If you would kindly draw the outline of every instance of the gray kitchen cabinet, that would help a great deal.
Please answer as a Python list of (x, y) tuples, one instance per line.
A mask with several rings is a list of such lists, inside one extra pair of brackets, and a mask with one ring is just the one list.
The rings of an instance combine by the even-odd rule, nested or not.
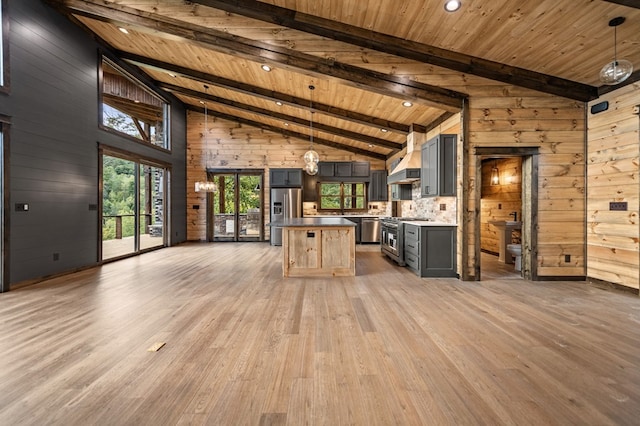
[(456, 226), (420, 226), (407, 223), (403, 224), (404, 250), (405, 264), (420, 277), (457, 277), (456, 266)]
[(422, 197), (441, 196), (456, 196), (456, 178), (457, 174), (456, 155), (457, 135), (453, 134), (441, 134), (427, 141), (422, 147), (422, 152), (421, 189)]
[(293, 168), (281, 169), (270, 169), (270, 188), (285, 187), (302, 187), (302, 169)]
[(412, 184), (391, 184), (391, 201), (408, 200), (412, 200)]
[(351, 176), (354, 177), (369, 177), (370, 175), (370, 163), (365, 161), (366, 162), (352, 162), (351, 165)]
[(334, 169), (335, 163), (333, 162), (319, 162), (318, 165), (318, 176), (321, 177), (334, 177), (335, 173), (335, 167)]
[(335, 176), (340, 177), (351, 177), (352, 175), (352, 163), (350, 162), (336, 162), (334, 166), (334, 170)]
[(303, 173), (303, 202), (317, 202), (318, 198), (317, 187), (318, 179), (317, 175), (310, 175), (306, 173)]
[(372, 202), (375, 201), (388, 201), (388, 188), (386, 180), (387, 178), (387, 174), (386, 170), (372, 170), (370, 176), (370, 181), (368, 189), (368, 201)]
[(318, 172), (318, 176), (323, 177), (354, 178), (362, 177), (368, 179), (370, 174), (370, 162), (319, 162), (318, 165), (319, 170)]

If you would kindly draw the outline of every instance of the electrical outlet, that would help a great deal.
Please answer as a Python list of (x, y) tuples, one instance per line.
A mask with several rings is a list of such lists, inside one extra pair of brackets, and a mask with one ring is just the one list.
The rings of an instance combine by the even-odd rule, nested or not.
[(53, 253), (53, 261), (58, 261), (60, 257), (59, 253)]
[(498, 205), (498, 209), (501, 210), (502, 209), (502, 205), (500, 202)]
[(570, 263), (571, 261), (571, 255), (567, 254), (566, 255), (565, 253), (564, 258), (565, 263)]
[(627, 211), (628, 207), (628, 203), (626, 202), (610, 202), (609, 205), (609, 210), (612, 211)]
[(440, 204), (440, 211), (446, 211), (446, 204)]

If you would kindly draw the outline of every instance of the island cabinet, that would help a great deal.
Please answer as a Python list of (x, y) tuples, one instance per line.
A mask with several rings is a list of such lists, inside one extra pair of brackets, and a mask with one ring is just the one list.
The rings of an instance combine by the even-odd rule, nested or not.
[(421, 157), (421, 183), (422, 197), (443, 196), (456, 196), (456, 178), (457, 174), (456, 153), (457, 135), (453, 134), (441, 134), (429, 140), (422, 146)]
[(403, 223), (404, 251), (405, 264), (416, 273), (419, 277), (457, 277), (456, 266), (456, 226), (430, 225), (418, 225)]
[(283, 231), (283, 277), (332, 276), (355, 276), (355, 223), (344, 218), (295, 218), (281, 224)]

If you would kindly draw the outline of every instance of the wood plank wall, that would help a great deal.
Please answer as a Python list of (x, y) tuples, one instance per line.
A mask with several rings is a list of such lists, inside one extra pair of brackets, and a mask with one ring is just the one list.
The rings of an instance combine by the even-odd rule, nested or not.
[[(280, 134), (222, 119), (208, 115), (208, 138), (206, 143), (203, 138), (204, 115), (188, 110), (187, 117), (188, 128), (187, 138), (187, 239), (191, 241), (206, 241), (206, 194), (194, 192), (195, 181), (205, 180), (205, 168), (252, 169), (264, 170), (265, 179), (264, 206), (269, 205), (269, 184), (268, 177), (270, 168), (302, 168), (304, 164), (302, 157), (309, 148), (309, 142), (291, 138), (286, 138)], [(369, 161), (372, 169), (384, 169), (385, 165), (383, 161), (316, 144), (314, 148), (319, 154), (322, 161)], [(268, 206), (265, 211), (265, 223), (269, 222)], [(204, 147), (208, 147), (208, 155), (203, 155)], [(265, 236), (269, 236), (268, 229), (265, 229)]]
[[(508, 158), (482, 161), (482, 189), (480, 218), (481, 226), (481, 250), (495, 254), (499, 254), (499, 243), (497, 229), (488, 222), (495, 220), (514, 220), (512, 213), (516, 213), (519, 221), (522, 217), (522, 192), (521, 188), (522, 164), (521, 157)], [(499, 169), (500, 185), (492, 185), (490, 180), (493, 166)], [(521, 241), (515, 241), (515, 237), (521, 234), (517, 231), (513, 231), (514, 243), (518, 243)]]
[[(605, 101), (609, 102), (608, 110), (597, 114), (588, 113), (588, 163), (587, 242), (587, 276), (639, 290), (640, 276), (640, 263), (639, 248), (640, 232), (638, 218), (640, 186), (638, 181), (640, 149), (640, 116), (634, 112), (634, 106), (640, 105), (640, 83), (635, 83), (605, 95), (590, 105)], [(609, 202), (628, 202), (628, 211), (610, 211)]]
[[(582, 277), (586, 275), (585, 260), (585, 105), (579, 102), (526, 90), (503, 88), (501, 92), (488, 88), (486, 93), (474, 94), (469, 101), (469, 148), (467, 161), (468, 187), (463, 190), (468, 201), (463, 220), (469, 224), (466, 240), (468, 256), (466, 263), (468, 277), (473, 279), (479, 260), (475, 258), (475, 226), (480, 210), (475, 201), (475, 191), (480, 189), (475, 180), (475, 147), (539, 147), (539, 191), (537, 265), (539, 278), (552, 277)], [(571, 254), (571, 263), (564, 262), (564, 254)]]

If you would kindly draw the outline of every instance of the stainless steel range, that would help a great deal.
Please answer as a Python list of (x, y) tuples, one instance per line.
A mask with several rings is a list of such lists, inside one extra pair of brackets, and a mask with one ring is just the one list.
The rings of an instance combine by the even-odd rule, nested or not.
[(431, 219), (425, 218), (391, 217), (380, 218), (381, 236), (381, 251), (400, 266), (405, 266), (406, 264), (404, 258), (404, 244), (403, 237), (404, 233), (403, 224), (404, 221), (428, 221)]

